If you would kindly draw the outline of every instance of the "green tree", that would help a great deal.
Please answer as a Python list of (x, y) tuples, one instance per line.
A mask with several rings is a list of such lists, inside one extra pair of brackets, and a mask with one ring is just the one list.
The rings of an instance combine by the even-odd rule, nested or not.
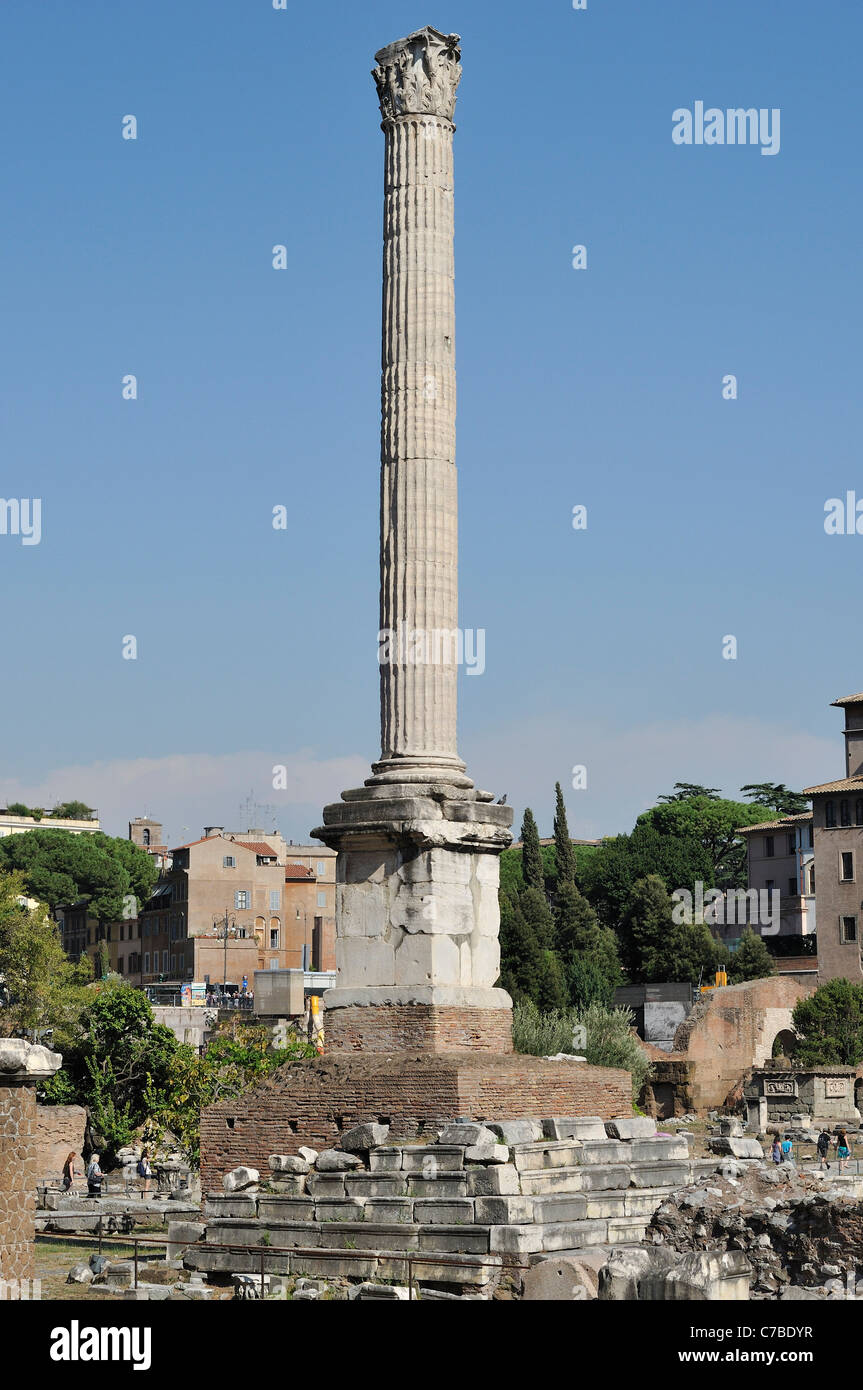
[(782, 816), (805, 813), (809, 808), (809, 799), (801, 793), (792, 791), (783, 784), (774, 784), (766, 782), (758, 784), (748, 784), (740, 788), (741, 792), (751, 804), (764, 807), (777, 812)]
[(698, 798), (705, 798), (719, 801), (721, 794), (719, 789), (706, 787), (699, 784), (693, 784), (677, 782), (674, 786), (674, 791), (670, 794), (661, 795), (657, 798), (659, 803), (671, 803)]
[(556, 804), (554, 823), (555, 856), (556, 866), (556, 884), (558, 892), (564, 883), (575, 883), (575, 859), (568, 827), (566, 810), (561, 786), (558, 781), (555, 786)]
[(522, 876), (526, 888), (534, 888), (543, 894), (545, 890), (545, 880), (543, 862), (537, 826), (531, 808), (526, 808), (521, 830), (522, 850)]
[(41, 907), (31, 909), (21, 902), (23, 883), (21, 875), (0, 874), (0, 1035), (32, 1034), (49, 1029), (55, 1031), (57, 1043), (70, 1036), (88, 1000), (87, 985), (92, 971), (88, 960), (74, 966), (64, 952), (57, 925)]
[(596, 1002), (606, 1008), (614, 1007), (615, 985), (596, 960), (587, 955), (576, 954), (571, 956), (566, 966), (567, 982), (572, 1006), (578, 1010), (583, 1010)]
[(528, 885), (519, 895), (519, 906), (526, 922), (533, 932), (540, 949), (552, 949), (555, 943), (554, 922), (544, 891)]
[(714, 972), (726, 963), (728, 955), (726, 948), (714, 940), (708, 927), (701, 921), (693, 924), (677, 923), (673, 920), (671, 899), (661, 878), (654, 873), (636, 882), (621, 928), (621, 950), (629, 976), (636, 982), (696, 982), (705, 977), (712, 978)]
[(838, 1065), (856, 1067), (863, 1061), (863, 985), (855, 984), (844, 978), (836, 978), (817, 988), (814, 994), (798, 1001), (794, 1008), (792, 1017), (797, 1036), (793, 1058), (804, 1066), (823, 1066)]
[(544, 959), (539, 990), (538, 1005), (542, 1011), (565, 1009), (569, 1006), (569, 994), (565, 972), (557, 955), (552, 949), (544, 952)]
[(44, 813), (41, 809), (31, 808), (20, 802), (8, 803), (7, 812), (15, 816), (32, 818), (38, 821), (41, 820)]
[[(573, 883), (566, 883), (559, 892), (555, 912), (555, 943), (569, 982), (572, 1004), (598, 997), (611, 1005), (616, 988), (622, 983), (617, 937), (611, 929), (601, 925), (595, 912)], [(602, 987), (590, 982), (597, 976), (603, 981)]]
[(735, 983), (766, 977), (774, 973), (774, 961), (768, 950), (762, 937), (754, 932), (751, 928), (747, 928), (742, 934), (737, 948), (730, 956), (728, 967), (729, 978)]
[(55, 911), (59, 906), (87, 899), (89, 910), (102, 922), (122, 919), (127, 896), (134, 893), (140, 905), (149, 895), (157, 875), (155, 863), (147, 853), (130, 842), (101, 834), (74, 834), (64, 829), (40, 828), (0, 839), (0, 871), (21, 871), (28, 892)]
[(537, 999), (543, 970), (543, 954), (535, 934), (526, 922), (518, 902), (514, 903), (504, 894), (501, 899), (500, 945), (501, 949), (501, 983), (514, 999)]
[(50, 818), (58, 819), (91, 820), (94, 816), (94, 810), (85, 803), (79, 800), (73, 800), (57, 804), (48, 814)]

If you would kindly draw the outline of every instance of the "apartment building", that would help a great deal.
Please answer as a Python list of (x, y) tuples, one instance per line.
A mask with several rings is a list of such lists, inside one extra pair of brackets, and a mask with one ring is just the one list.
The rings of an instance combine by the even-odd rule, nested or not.
[[(747, 852), (747, 881), (749, 895), (745, 924), (727, 924), (722, 938), (734, 949), (746, 924), (760, 933), (763, 921), (751, 898), (753, 890), (759, 894), (778, 892), (780, 918), (777, 936), (789, 938), (813, 936), (816, 930), (814, 829), (813, 813), (809, 811), (739, 828), (736, 832), (745, 840)], [(789, 941), (788, 945), (793, 955), (793, 945)]]
[(815, 868), (818, 888), (818, 983), (843, 976), (857, 983), (863, 982), (861, 962), (861, 942), (863, 938), (863, 692), (833, 701), (833, 706), (843, 709), (845, 717), (845, 777), (804, 789), (813, 800)]

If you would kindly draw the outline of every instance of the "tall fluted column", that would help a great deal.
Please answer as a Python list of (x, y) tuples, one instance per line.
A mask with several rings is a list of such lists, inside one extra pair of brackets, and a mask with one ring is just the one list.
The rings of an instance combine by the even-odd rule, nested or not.
[(457, 35), (446, 36), (427, 28), (378, 52), (373, 75), (377, 84), (386, 142), (383, 275), (380, 592), (381, 761), (374, 767), (375, 781), (452, 781), (469, 787), (456, 743), (458, 630), (455, 336), (452, 118), (461, 71)]

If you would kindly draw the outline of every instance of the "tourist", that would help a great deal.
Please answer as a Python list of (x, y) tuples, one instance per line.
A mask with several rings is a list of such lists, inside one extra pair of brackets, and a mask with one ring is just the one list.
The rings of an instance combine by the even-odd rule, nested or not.
[(774, 1136), (771, 1151), (771, 1155), (772, 1161), (776, 1164), (780, 1164), (782, 1161), (782, 1150), (778, 1134)]
[(841, 1175), (843, 1162), (850, 1158), (850, 1149), (847, 1134), (844, 1128), (839, 1128), (837, 1136), (836, 1143), (839, 1174)]
[(139, 1177), (143, 1179), (142, 1196), (144, 1199), (148, 1195), (150, 1180), (152, 1177), (152, 1169), (149, 1162), (148, 1149), (144, 1148), (137, 1164), (137, 1173)]
[(74, 1181), (77, 1176), (75, 1165), (78, 1155), (70, 1151), (64, 1163), (62, 1173), (62, 1185), (64, 1192), (67, 1192), (73, 1187)]
[(104, 1175), (99, 1164), (100, 1155), (93, 1152), (86, 1173), (88, 1188), (88, 1197), (96, 1198), (100, 1197), (102, 1181)]
[(830, 1133), (823, 1127), (818, 1137), (816, 1149), (819, 1160), (819, 1171), (826, 1167), (828, 1171), (831, 1166), (828, 1160), (828, 1156), (830, 1148)]
[(782, 1162), (793, 1162), (793, 1139), (791, 1135), (786, 1133), (781, 1145), (782, 1157)]

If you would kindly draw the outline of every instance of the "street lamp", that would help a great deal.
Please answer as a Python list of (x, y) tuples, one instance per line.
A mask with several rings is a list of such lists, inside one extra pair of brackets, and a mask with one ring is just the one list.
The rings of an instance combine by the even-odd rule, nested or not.
[(222, 929), (223, 947), (223, 997), (226, 996), (227, 970), (227, 943), (229, 931), (235, 936), (238, 930), (235, 915), (230, 913), (231, 919), (229, 923), (229, 912), (226, 907), (224, 919), (214, 919), (214, 929), (221, 925)]

